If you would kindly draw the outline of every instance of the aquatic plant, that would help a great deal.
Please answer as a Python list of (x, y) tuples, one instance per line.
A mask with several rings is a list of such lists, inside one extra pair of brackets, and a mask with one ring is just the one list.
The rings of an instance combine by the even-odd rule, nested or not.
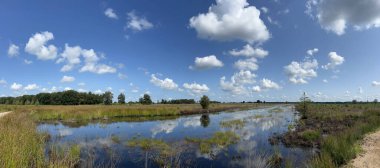
[(201, 153), (205, 154), (206, 153), (211, 153), (211, 149), (214, 147), (223, 148), (227, 147), (230, 145), (237, 143), (240, 139), (240, 137), (235, 133), (231, 131), (227, 131), (225, 132), (215, 132), (213, 136), (209, 138), (205, 139), (195, 138), (186, 138), (187, 141), (190, 142), (199, 144), (199, 146)]
[(231, 128), (240, 129), (244, 127), (246, 123), (247, 122), (241, 119), (235, 119), (237, 120), (222, 121), (220, 122), (220, 126), (226, 128)]

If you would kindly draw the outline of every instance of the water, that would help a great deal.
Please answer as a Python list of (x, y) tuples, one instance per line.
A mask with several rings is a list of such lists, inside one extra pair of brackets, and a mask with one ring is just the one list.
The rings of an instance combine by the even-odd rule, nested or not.
[[(52, 137), (50, 141), (46, 146), (47, 151), (52, 143), (64, 146), (69, 146), (77, 143), (81, 148), (81, 157), (83, 161), (81, 163), (83, 167), (93, 164), (98, 165), (106, 165), (110, 166), (109, 163), (114, 163), (116, 167), (157, 167), (164, 164), (179, 165), (182, 167), (253, 167), (261, 162), (265, 162), (274, 152), (281, 153), (283, 159), (292, 160), (294, 167), (303, 167), (306, 159), (312, 156), (312, 149), (290, 148), (280, 145), (273, 146), (269, 144), (268, 138), (274, 134), (280, 134), (288, 131), (288, 125), (293, 124), (298, 119), (298, 115), (292, 110), (292, 106), (276, 106), (270, 108), (232, 112), (224, 112), (206, 115), (198, 115), (184, 116), (176, 118), (160, 118), (155, 120), (141, 121), (134, 121), (130, 119), (118, 119), (118, 121), (101, 121), (90, 123), (62, 123), (58, 122), (50, 123), (43, 123), (38, 126), (38, 129), (49, 133)], [(217, 132), (225, 132), (230, 130), (240, 137), (240, 140), (236, 143), (224, 146), (216, 145), (211, 148), (210, 152), (202, 153), (198, 143), (190, 143), (186, 138), (210, 138)], [(127, 145), (130, 140), (143, 138), (163, 140), (175, 152), (164, 156), (158, 151), (143, 150), (138, 147), (132, 147)], [(227, 128), (220, 125), (222, 121), (238, 120), (245, 121), (244, 126), (240, 127)], [(279, 109), (283, 112), (274, 111)]]

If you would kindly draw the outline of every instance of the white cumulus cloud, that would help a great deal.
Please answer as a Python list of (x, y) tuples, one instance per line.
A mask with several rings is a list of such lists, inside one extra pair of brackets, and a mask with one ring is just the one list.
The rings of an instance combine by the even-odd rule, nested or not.
[(57, 56), (57, 48), (53, 45), (47, 45), (48, 41), (55, 39), (53, 33), (46, 31), (45, 32), (37, 33), (30, 37), (28, 43), (26, 44), (25, 51), (30, 54), (37, 56), (38, 59), (43, 60), (52, 60), (56, 58)]
[(257, 63), (257, 59), (253, 57), (251, 58), (245, 59), (241, 59), (239, 60), (234, 63), (234, 67), (240, 70), (245, 70), (256, 71), (259, 67)]
[(118, 16), (117, 15), (112, 8), (107, 8), (104, 13), (108, 18), (114, 19), (118, 19)]
[(261, 48), (254, 48), (249, 44), (246, 45), (242, 47), (244, 48), (240, 49), (242, 50), (234, 49), (230, 51), (229, 50), (229, 54), (234, 56), (238, 56), (253, 57), (262, 58), (266, 57), (269, 53), (269, 52)]
[(372, 87), (373, 86), (375, 87), (380, 86), (380, 82), (378, 81), (373, 81), (372, 83)]
[(19, 55), (19, 46), (18, 46), (14, 44), (10, 44), (9, 48), (8, 49), (8, 56), (11, 57), (15, 57)]
[(208, 92), (210, 90), (208, 86), (205, 84), (200, 84), (193, 82), (195, 83), (187, 84), (189, 83), (185, 83), (184, 82), (183, 87), (186, 89), (195, 94), (200, 94)]
[(128, 17), (128, 21), (126, 27), (127, 28), (136, 31), (142, 31), (148, 29), (150, 29), (154, 27), (155, 26), (144, 17), (137, 16), (134, 11), (127, 13)]
[(344, 34), (348, 26), (353, 26), (355, 30), (360, 30), (380, 27), (380, 0), (308, 0), (306, 4), (307, 9), (306, 13), (313, 17), (317, 19), (322, 28), (328, 31), (332, 31), (338, 35)]
[(192, 69), (196, 69), (201, 70), (215, 68), (219, 68), (224, 66), (223, 62), (218, 59), (217, 58), (215, 55), (209, 55), (211, 56), (201, 57), (196, 57), (195, 59), (194, 66), (191, 66), (188, 68)]
[(260, 86), (264, 89), (280, 89), (281, 87), (276, 83), (268, 79), (265, 78), (261, 80), (261, 85), (263, 86)]
[(265, 24), (260, 18), (260, 11), (254, 6), (250, 6), (247, 0), (216, 0), (216, 4), (213, 4), (209, 9), (207, 13), (203, 13), (193, 17), (190, 20), (190, 27), (196, 30), (199, 38), (208, 39), (221, 41), (242, 40), (250, 43), (257, 42), (264, 42), (270, 38), (270, 34)]
[(322, 68), (327, 70), (330, 69), (334, 69), (338, 66), (344, 63), (345, 60), (344, 57), (343, 57), (339, 55), (335, 52), (330, 52), (328, 56), (330, 61), (327, 65), (322, 66)]
[(62, 73), (63, 72), (71, 71), (74, 67), (76, 65), (77, 65), (81, 63), (80, 55), (81, 57), (82, 52), (82, 48), (79, 46), (70, 47), (68, 44), (65, 44), (65, 49), (63, 53), (61, 53), (61, 59), (60, 57), (57, 61), (57, 63), (60, 63), (66, 61), (67, 63), (61, 69)]
[(320, 50), (318, 48), (314, 48), (314, 49), (307, 50), (307, 54), (311, 56), (312, 56), (318, 52)]
[(154, 73), (153, 75), (152, 73), (150, 82), (154, 84), (154, 85), (159, 87), (163, 89), (170, 90), (174, 90), (178, 88), (178, 85), (171, 79), (167, 78), (163, 79), (163, 80), (156, 77)]
[(315, 59), (311, 59), (307, 58), (302, 62), (298, 62), (294, 61), (292, 62), (288, 65), (284, 67), (286, 73), (290, 82), (296, 84), (304, 84), (308, 83), (308, 80), (312, 78), (317, 77), (317, 71), (316, 71), (318, 67), (318, 61)]
[(63, 76), (61, 80), (62, 83), (70, 83), (75, 81), (75, 78), (71, 76)]
[(246, 88), (242, 85), (241, 84), (237, 84), (236, 82), (232, 80), (233, 81), (226, 81), (226, 77), (224, 75), (220, 80), (220, 86), (223, 91), (231, 93), (234, 95), (248, 94), (247, 93), (247, 92)]
[(21, 85), (23, 84), (13, 83), (10, 88), (13, 90), (17, 91), (22, 89), (23, 86)]
[(25, 88), (24, 86), (24, 90), (30, 91), (35, 90), (36, 90), (40, 87), (36, 84), (31, 84), (27, 85)]

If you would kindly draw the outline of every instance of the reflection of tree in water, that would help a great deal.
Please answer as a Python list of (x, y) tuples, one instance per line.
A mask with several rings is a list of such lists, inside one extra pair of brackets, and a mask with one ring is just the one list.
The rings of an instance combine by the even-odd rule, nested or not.
[(200, 119), (201, 123), (202, 126), (206, 128), (206, 126), (207, 128), (210, 123), (210, 118), (208, 114), (204, 114), (206, 115), (202, 115)]

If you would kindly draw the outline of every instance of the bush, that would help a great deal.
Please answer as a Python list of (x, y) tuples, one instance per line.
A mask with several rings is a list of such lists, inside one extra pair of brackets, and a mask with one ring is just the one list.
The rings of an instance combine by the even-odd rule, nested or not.
[(202, 106), (202, 109), (208, 109), (210, 104), (210, 101), (208, 97), (204, 95), (204, 97), (203, 95), (200, 101), (200, 105)]

